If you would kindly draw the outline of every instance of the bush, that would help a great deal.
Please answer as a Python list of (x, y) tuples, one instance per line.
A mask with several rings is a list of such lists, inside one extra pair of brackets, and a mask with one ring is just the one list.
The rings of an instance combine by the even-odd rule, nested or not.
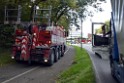
[(13, 37), (14, 29), (13, 25), (0, 25), (0, 47), (6, 47), (4, 48), (9, 47), (11, 47), (13, 43), (14, 39)]

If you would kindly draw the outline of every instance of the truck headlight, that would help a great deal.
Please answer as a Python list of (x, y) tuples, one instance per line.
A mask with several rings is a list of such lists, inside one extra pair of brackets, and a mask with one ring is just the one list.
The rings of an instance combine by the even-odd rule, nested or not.
[(14, 59), (14, 56), (13, 56), (10, 58)]

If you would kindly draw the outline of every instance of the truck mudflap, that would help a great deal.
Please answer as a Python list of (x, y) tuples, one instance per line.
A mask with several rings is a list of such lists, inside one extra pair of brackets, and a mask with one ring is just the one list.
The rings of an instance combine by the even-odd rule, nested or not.
[(12, 52), (13, 52), (11, 58), (16, 60), (20, 60), (20, 58), (21, 50), (20, 52), (21, 46), (13, 45), (12, 49), (13, 47)]

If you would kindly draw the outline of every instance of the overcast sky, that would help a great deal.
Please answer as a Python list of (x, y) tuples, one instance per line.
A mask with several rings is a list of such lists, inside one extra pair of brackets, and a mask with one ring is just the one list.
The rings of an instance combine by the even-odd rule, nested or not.
[[(111, 11), (111, 7), (110, 2), (109, 0), (105, 0), (108, 2), (106, 3), (102, 3), (101, 6), (102, 7), (104, 11), (102, 12), (95, 12), (93, 17), (91, 18), (84, 19), (86, 20), (83, 22), (83, 29), (82, 27), (83, 31), (83, 37), (87, 37), (87, 34), (90, 33), (91, 33), (91, 23), (94, 22), (104, 22), (110, 20)], [(80, 30), (76, 31), (74, 27), (72, 31), (71, 30), (72, 35), (78, 35), (78, 37), (81, 33), (81, 31)]]

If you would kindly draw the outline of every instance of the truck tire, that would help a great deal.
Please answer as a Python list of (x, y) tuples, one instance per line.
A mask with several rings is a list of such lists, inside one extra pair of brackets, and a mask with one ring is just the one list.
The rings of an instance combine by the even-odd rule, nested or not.
[(63, 57), (65, 52), (63, 51), (65, 50), (61, 50), (61, 57)]
[(30, 59), (29, 57), (28, 64), (28, 65), (32, 65), (31, 57)]
[(17, 63), (21, 63), (23, 61), (20, 60), (20, 56), (21, 52), (16, 52), (15, 59), (15, 60)]
[(64, 45), (64, 52), (65, 52), (67, 47)]
[(51, 50), (49, 59), (47, 64), (48, 66), (52, 66), (54, 63), (54, 52), (55, 51)]
[(59, 48), (58, 50), (58, 56), (59, 54), (58, 59), (62, 58), (61, 57), (61, 52)]
[(23, 61), (19, 60), (16, 59), (15, 61), (18, 63), (21, 63)]
[(56, 47), (55, 54), (55, 62), (57, 62), (59, 58), (59, 51)]
[(111, 74), (113, 78), (117, 81), (117, 79), (115, 75), (115, 70), (114, 65), (115, 64), (111, 63)]
[(62, 51), (60, 47), (59, 52), (59, 56), (62, 57)]

